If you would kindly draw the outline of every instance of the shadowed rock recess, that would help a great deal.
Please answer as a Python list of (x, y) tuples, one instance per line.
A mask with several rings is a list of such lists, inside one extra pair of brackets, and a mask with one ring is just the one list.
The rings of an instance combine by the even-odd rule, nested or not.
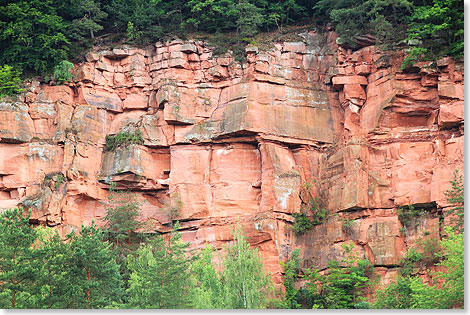
[[(337, 46), (333, 32), (325, 37), (312, 32), (302, 34), (303, 42), (276, 43), (268, 52), (249, 46), (245, 64), (236, 63), (231, 55), (215, 56), (205, 43), (176, 41), (156, 44), (145, 49), (127, 48), (95, 51), (88, 54), (85, 62), (75, 66), (75, 81), (68, 85), (52, 86), (32, 82), (19, 102), (0, 102), (0, 209), (19, 205), (32, 209), (32, 222), (57, 227), (62, 235), (104, 217), (109, 185), (114, 181), (119, 188), (133, 191), (141, 204), (142, 218), (151, 222), (154, 231), (169, 232), (168, 219), (160, 209), (168, 196), (178, 194), (182, 204), (180, 215), (182, 239), (191, 243), (191, 248), (202, 248), (208, 242), (220, 248), (232, 240), (231, 228), (238, 219), (243, 226), (251, 244), (260, 250), (266, 268), (277, 284), (282, 282), (280, 262), (295, 248), (301, 248), (303, 267), (325, 268), (328, 260), (342, 256), (341, 244), (353, 240), (356, 249), (368, 258), (385, 281), (395, 277), (401, 256), (420, 238), (439, 238), (447, 219), (445, 215), (449, 207), (444, 192), (448, 189), (455, 169), (464, 170), (464, 92), (463, 65), (451, 59), (442, 59), (433, 68), (427, 63), (419, 63), (405, 72), (400, 71), (403, 54), (384, 54), (371, 46), (353, 52)], [(295, 236), (293, 229), (293, 214), (300, 212), (307, 201), (304, 192), (307, 183), (330, 213), (326, 221), (304, 234)], [(429, 210), (415, 226), (403, 233), (396, 208), (412, 204)], [(131, 133), (141, 131), (143, 144), (123, 145), (111, 151), (106, 150), (106, 137), (126, 131)], [(345, 219), (349, 220), (348, 229), (343, 228)]]

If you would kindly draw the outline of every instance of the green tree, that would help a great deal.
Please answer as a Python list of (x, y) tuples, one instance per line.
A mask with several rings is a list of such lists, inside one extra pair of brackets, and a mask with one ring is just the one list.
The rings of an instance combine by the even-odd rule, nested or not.
[(382, 290), (377, 290), (374, 304), (374, 308), (383, 309), (408, 309), (412, 308), (413, 302), (414, 300), (412, 295), (413, 291), (411, 285), (412, 277), (408, 276), (398, 276), (396, 280), (392, 282), (386, 287)]
[(283, 284), (285, 288), (285, 297), (282, 302), (281, 308), (296, 309), (301, 308), (301, 305), (297, 302), (299, 289), (295, 286), (298, 275), (300, 263), (300, 253), (299, 249), (292, 250), (292, 252), (286, 263), (281, 262), (281, 266), (283, 267), (284, 277)]
[(13, 208), (7, 210), (0, 215), (0, 306), (3, 308), (26, 308), (31, 307), (32, 302), (30, 299), (32, 290), (39, 267), (34, 259), (33, 244), (37, 236), (36, 232), (29, 222), (30, 213), (24, 218), (22, 208)]
[(242, 40), (247, 41), (259, 32), (259, 28), (263, 22), (263, 18), (262, 9), (257, 7), (256, 5), (252, 3), (247, 0), (239, 0), (235, 7), (236, 12), (237, 10), (238, 16), (236, 22), (237, 33)]
[(64, 243), (57, 232), (51, 228), (36, 227), (38, 235), (36, 255), (41, 267), (37, 275), (35, 298), (35, 308), (65, 308), (72, 304), (74, 296), (69, 294), (69, 290), (75, 286), (73, 277), (71, 277), (70, 271), (73, 269), (71, 247), (69, 243)]
[(364, 308), (363, 301), (361, 294), (363, 290), (371, 286), (371, 281), (370, 277), (373, 270), (372, 266), (368, 260), (364, 258), (360, 258), (353, 250), (353, 244), (351, 241), (350, 245), (342, 245), (345, 252), (345, 258), (340, 261), (333, 260), (328, 263), (328, 269), (326, 273), (322, 273), (318, 270), (314, 269), (307, 272), (305, 278), (307, 281), (306, 287), (310, 294), (311, 303), (313, 308), (336, 309), (341, 309)]
[(464, 232), (457, 234), (450, 228), (446, 228), (447, 238), (440, 242), (444, 250), (444, 257), (441, 263), (436, 265), (442, 266), (444, 270), (431, 275), (435, 284), (431, 286), (424, 284), (421, 278), (417, 277), (412, 279), (411, 285), (413, 300), (412, 308), (416, 308), (420, 309), (425, 308), (443, 308), (447, 309), (452, 308), (464, 308), (464, 259)]
[(139, 229), (144, 228), (144, 223), (139, 221), (140, 211), (140, 205), (135, 196), (129, 192), (117, 190), (114, 182), (109, 189), (108, 204), (105, 206), (106, 214), (102, 219), (104, 223), (104, 229), (107, 239), (112, 243), (114, 247), (119, 249), (122, 253), (126, 255), (125, 252), (130, 252), (136, 249), (135, 245), (139, 245), (143, 238), (142, 233), (139, 233)]
[(233, 30), (236, 28), (235, 24), (238, 17), (238, 11), (235, 6), (236, 6), (235, 0), (191, 0), (187, 3), (187, 7), (190, 8), (191, 15), (182, 25), (193, 25), (196, 29), (209, 32), (221, 32), (229, 30)]
[(464, 188), (463, 177), (459, 174), (458, 170), (455, 170), (454, 174), (454, 178), (455, 179), (451, 180), (452, 188), (446, 191), (445, 193), (448, 202), (453, 204), (457, 206), (448, 211), (448, 213), (451, 217), (451, 221), (454, 225), (454, 229), (458, 232), (464, 232)]
[(80, 235), (74, 234), (68, 236), (71, 248), (71, 260), (69, 273), (71, 278), (70, 281), (73, 285), (67, 294), (70, 299), (66, 308), (103, 308), (114, 303), (120, 303), (123, 295), (122, 280), (119, 269), (111, 250), (111, 244), (104, 241), (104, 233), (93, 223), (89, 226), (81, 226)]
[(25, 90), (20, 87), (22, 82), (20, 76), (21, 72), (13, 70), (12, 66), (6, 65), (2, 65), (4, 66), (0, 66), (0, 98), (5, 96), (19, 94)]
[(214, 268), (212, 260), (213, 260), (213, 254), (214, 250), (210, 244), (206, 244), (206, 247), (202, 250), (200, 254), (193, 262), (191, 268), (193, 277), (192, 291), (191, 295), (193, 300), (193, 307), (199, 309), (217, 309), (224, 308), (223, 291), (223, 286), (220, 273)]
[(464, 232), (456, 234), (451, 228), (446, 228), (447, 238), (441, 241), (441, 245), (444, 251), (443, 260), (436, 265), (442, 266), (443, 271), (432, 273), (431, 271), (432, 282), (427, 284), (418, 276), (414, 276), (407, 274), (400, 276), (393, 282), (382, 290), (377, 290), (376, 299), (374, 306), (377, 308), (383, 308), (390, 309), (394, 308), (413, 309), (439, 309), (460, 308), (464, 308)]
[(128, 255), (128, 267), (130, 271), (129, 288), (127, 291), (129, 295), (129, 307), (134, 308), (165, 309), (186, 308), (191, 305), (190, 292), (190, 287), (191, 275), (189, 274), (190, 268), (190, 259), (186, 255), (186, 250), (189, 244), (181, 242), (181, 234), (177, 232), (180, 224), (176, 224), (172, 233), (165, 240), (163, 236), (158, 236), (148, 243), (141, 246), (135, 254)]
[(417, 42), (420, 44), (412, 47), (402, 66), (404, 68), (418, 60), (433, 60), (446, 55), (458, 57), (463, 56), (464, 52), (464, 0), (434, 0), (430, 3), (415, 7), (414, 12), (409, 22), (408, 40)]
[(68, 0), (66, 2), (68, 7), (65, 13), (68, 15), (67, 19), (71, 21), (69, 34), (71, 38), (82, 42), (89, 38), (94, 39), (95, 33), (100, 31), (104, 28), (101, 24), (108, 14), (101, 9), (100, 1), (90, 0)]
[(57, 13), (61, 3), (59, 0), (21, 0), (8, 3), (0, 7), (0, 64), (8, 64), (20, 71), (28, 71), (38, 73), (45, 73), (61, 60), (67, 59), (68, 48), (70, 43), (65, 33), (68, 25), (66, 21)]
[(112, 183), (109, 192), (108, 201), (105, 206), (106, 214), (102, 219), (104, 223), (104, 230), (105, 238), (112, 244), (116, 260), (119, 266), (121, 275), (123, 279), (125, 288), (127, 289), (130, 275), (128, 268), (127, 259), (128, 255), (135, 252), (138, 248), (140, 244), (146, 240), (146, 234), (141, 230), (145, 230), (145, 223), (139, 221), (140, 211), (140, 205), (135, 196), (129, 192), (122, 191), (117, 189), (115, 183)]
[(256, 249), (250, 249), (250, 246), (245, 237), (241, 226), (238, 223), (234, 232), (234, 241), (233, 245), (226, 248), (226, 252), (223, 258), (223, 270), (222, 277), (224, 293), (224, 303), (225, 307), (233, 309), (263, 308), (266, 302), (266, 298), (270, 285), (270, 277), (264, 273), (261, 257)]

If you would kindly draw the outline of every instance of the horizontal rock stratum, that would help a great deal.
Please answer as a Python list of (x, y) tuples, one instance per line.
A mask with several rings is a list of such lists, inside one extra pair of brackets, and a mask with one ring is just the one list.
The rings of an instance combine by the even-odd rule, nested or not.
[[(438, 238), (447, 222), (445, 215), (449, 207), (444, 194), (456, 168), (464, 173), (464, 93), (463, 64), (447, 58), (433, 67), (426, 63), (419, 63), (405, 71), (399, 70), (404, 54), (380, 52), (371, 46), (353, 52), (337, 46), (332, 32), (326, 38), (312, 32), (302, 34), (303, 42), (277, 43), (267, 52), (248, 46), (245, 63), (238, 63), (230, 54), (215, 56), (212, 48), (201, 42), (176, 41), (157, 44), (145, 49), (123, 48), (90, 52), (83, 63), (76, 66), (75, 82), (67, 85), (52, 86), (33, 81), (19, 101), (0, 101), (0, 209), (19, 205), (32, 209), (34, 223), (55, 226), (63, 234), (104, 217), (109, 185), (114, 181), (120, 189), (130, 189), (141, 203), (142, 219), (151, 222), (154, 231), (167, 232), (169, 220), (160, 209), (168, 197), (178, 195), (182, 203), (179, 217), (183, 240), (191, 242), (191, 248), (201, 248), (208, 242), (220, 248), (232, 240), (231, 227), (238, 221), (242, 223), (251, 244), (259, 249), (266, 267), (277, 284), (282, 283), (280, 263), (295, 248), (301, 248), (304, 267), (325, 268), (327, 261), (342, 256), (341, 244), (353, 240), (356, 249), (370, 260), (384, 281), (394, 277), (402, 255), (421, 238)], [(302, 236), (294, 236), (292, 214), (299, 213), (309, 197), (306, 187), (331, 211), (327, 220)], [(429, 210), (414, 227), (403, 234), (396, 208), (413, 204)], [(144, 142), (106, 151), (106, 136), (140, 130)], [(345, 219), (353, 222), (348, 230), (343, 227)], [(62, 173), (66, 181), (58, 181)]]

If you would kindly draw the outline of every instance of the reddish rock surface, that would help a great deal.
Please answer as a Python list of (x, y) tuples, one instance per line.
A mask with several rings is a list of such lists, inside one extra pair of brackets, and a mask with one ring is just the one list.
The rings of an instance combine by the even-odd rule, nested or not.
[[(405, 71), (400, 70), (403, 53), (383, 53), (370, 46), (353, 52), (336, 46), (333, 33), (325, 39), (314, 33), (304, 33), (304, 42), (278, 43), (268, 52), (249, 46), (246, 63), (238, 64), (230, 54), (216, 57), (205, 43), (174, 41), (140, 49), (127, 48), (96, 51), (87, 55), (87, 62), (76, 66), (76, 80), (68, 86), (51, 86), (33, 82), (20, 101), (0, 101), (0, 209), (20, 205), (32, 209), (32, 222), (57, 227), (63, 234), (104, 216), (109, 186), (114, 181), (120, 188), (133, 190), (141, 204), (142, 220), (148, 220), (156, 231), (168, 232), (168, 219), (160, 209), (168, 197), (178, 195), (183, 203), (179, 215), (183, 237), (194, 248), (202, 248), (207, 241), (220, 248), (232, 240), (231, 229), (237, 221), (243, 225), (251, 244), (259, 249), (267, 268), (278, 285), (282, 281), (279, 261), (286, 259), (293, 249), (300, 248), (303, 256), (303, 267), (325, 268), (328, 260), (342, 256), (342, 244), (354, 241), (354, 248), (373, 263), (385, 283), (393, 279), (402, 255), (422, 237), (438, 238), (444, 223), (437, 218), (449, 208), (444, 194), (456, 168), (464, 173), (464, 93), (463, 64), (447, 58), (434, 69), (423, 63)], [(299, 213), (308, 199), (304, 189), (308, 183), (330, 212), (328, 220), (302, 236), (295, 236), (292, 227), (294, 213)], [(145, 143), (106, 151), (105, 136), (135, 130), (141, 131)], [(396, 208), (411, 204), (427, 209), (429, 214), (421, 218), (416, 226), (404, 233)], [(56, 186), (59, 174), (64, 174), (66, 181)], [(344, 229), (344, 219), (352, 220), (350, 228)]]

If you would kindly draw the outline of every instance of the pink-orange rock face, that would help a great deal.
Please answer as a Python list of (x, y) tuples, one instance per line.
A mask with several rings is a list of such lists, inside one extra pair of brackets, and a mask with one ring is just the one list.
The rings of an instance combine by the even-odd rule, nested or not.
[[(64, 234), (103, 217), (110, 183), (133, 191), (141, 205), (141, 219), (149, 222), (155, 231), (167, 232), (169, 219), (161, 210), (169, 196), (181, 199), (182, 205), (177, 219), (181, 220), (182, 238), (198, 250), (208, 242), (219, 248), (232, 240), (231, 230), (237, 221), (242, 224), (252, 245), (258, 248), (276, 284), (282, 283), (281, 260), (285, 260), (295, 247), (301, 249), (304, 267), (326, 268), (328, 260), (343, 257), (342, 244), (354, 242), (354, 250), (368, 258), (386, 283), (393, 279), (402, 255), (424, 238), (438, 239), (443, 224), (437, 216), (452, 207), (444, 197), (456, 168), (463, 174), (464, 148), (464, 88), (463, 65), (448, 58), (434, 69), (422, 62), (408, 72), (399, 71), (403, 53), (388, 56), (371, 46), (352, 52), (336, 46), (334, 33), (325, 38), (312, 32), (301, 34), (305, 42), (277, 43), (268, 51), (247, 47), (247, 61), (242, 66), (229, 55), (212, 57), (212, 48), (203, 43), (175, 41), (142, 49), (126, 48), (91, 52), (77, 69), (76, 81), (67, 86), (51, 86), (34, 82), (19, 100), (0, 100), (0, 209), (21, 205), (32, 209), (32, 222), (55, 226)], [(304, 211), (309, 198), (307, 187), (331, 213), (327, 220), (302, 236), (293, 233), (293, 214)], [(144, 142), (106, 151), (106, 136), (138, 129)], [(397, 216), (397, 208), (412, 204), (428, 212), (405, 230)], [(66, 177), (66, 182), (56, 186), (59, 174)], [(344, 227), (345, 220), (352, 220), (349, 228)]]

